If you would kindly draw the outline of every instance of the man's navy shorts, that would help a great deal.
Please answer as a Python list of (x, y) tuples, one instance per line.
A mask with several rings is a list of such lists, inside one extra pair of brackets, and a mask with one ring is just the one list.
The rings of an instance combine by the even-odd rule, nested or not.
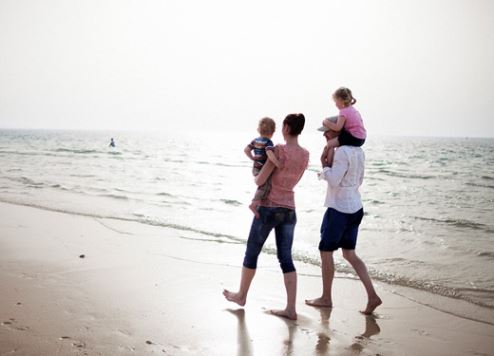
[(355, 249), (359, 226), (362, 220), (364, 212), (362, 207), (359, 211), (352, 214), (343, 213), (338, 211), (333, 208), (328, 208), (323, 218), (321, 229), (321, 240), (319, 246), (319, 251), (334, 251), (339, 248), (353, 250)]

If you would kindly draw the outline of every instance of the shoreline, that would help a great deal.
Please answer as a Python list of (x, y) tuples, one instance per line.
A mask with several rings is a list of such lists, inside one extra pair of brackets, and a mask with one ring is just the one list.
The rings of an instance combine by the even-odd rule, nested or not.
[[(314, 266), (298, 262), (299, 281), (297, 307), (300, 320), (292, 322), (266, 314), (266, 309), (282, 307), (285, 300), (282, 278), (274, 255), (262, 254), (246, 307), (241, 309), (223, 299), (222, 289), (237, 287), (244, 244), (207, 243), (190, 238), (185, 231), (111, 219), (89, 217), (0, 202), (0, 282), (2, 286), (0, 310), (0, 354), (11, 352), (18, 355), (82, 353), (95, 354), (151, 354), (186, 355), (200, 354), (217, 355), (234, 354), (241, 355), (293, 353), (322, 355), (330, 351), (335, 354), (392, 355), (488, 355), (494, 345), (494, 326), (456, 316), (414, 301), (409, 288), (374, 283), (384, 303), (371, 318), (357, 313), (365, 304), (365, 293), (359, 281), (338, 274), (334, 284), (334, 309), (315, 308), (304, 305), (303, 299), (317, 297), (321, 290), (320, 271)], [(467, 308), (459, 303), (453, 303), (456, 307)]]
[[(430, 290), (410, 285), (407, 280), (402, 281), (398, 280), (393, 282), (379, 277), (379, 273), (373, 273), (369, 269), (369, 273), (373, 281), (383, 283), (389, 289), (412, 301), (445, 313), (450, 313), (455, 316), (484, 323), (488, 325), (494, 325), (494, 308), (472, 301), (459, 297), (459, 298), (434, 292)], [(171, 225), (140, 221), (136, 219), (100, 215), (81, 212), (76, 212), (48, 207), (35, 204), (4, 200), (0, 200), (0, 204), (14, 205), (42, 210), (50, 212), (84, 217), (91, 219), (97, 219), (101, 225), (103, 220), (113, 221), (116, 223), (127, 223), (172, 230), (175, 233), (189, 233), (195, 235), (202, 235), (214, 237), (214, 239), (206, 239), (190, 237), (190, 239), (198, 241), (209, 241), (219, 243), (229, 243), (238, 244), (244, 247), (245, 241), (233, 235), (198, 230), (190, 227), (173, 224)], [(298, 254), (294, 251), (293, 258), (297, 265), (308, 265), (309, 267), (316, 267), (317, 278), (320, 278), (319, 260), (302, 254)], [(341, 266), (335, 266), (337, 275), (359, 281), (350, 265), (345, 265), (341, 271)], [(275, 246), (265, 246), (262, 252), (276, 257), (276, 251)]]

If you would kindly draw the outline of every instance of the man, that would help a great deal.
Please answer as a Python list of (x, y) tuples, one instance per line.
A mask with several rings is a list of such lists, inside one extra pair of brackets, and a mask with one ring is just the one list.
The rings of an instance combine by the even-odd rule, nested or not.
[[(321, 262), (323, 289), (321, 297), (314, 299), (306, 300), (306, 304), (318, 307), (332, 307), (332, 284), (334, 277), (334, 267), (333, 252), (342, 247), (343, 256), (353, 267), (365, 287), (368, 297), (367, 307), (360, 312), (370, 315), (382, 302), (376, 293), (364, 262), (356, 255), (355, 250), (359, 226), (363, 216), (363, 208), (360, 194), (358, 190), (363, 181), (365, 156), (361, 147), (347, 146), (336, 147), (332, 168), (327, 163), (327, 148), (325, 148), (321, 156), (321, 161), (323, 168), (319, 178), (327, 181), (328, 185), (325, 203), (327, 209), (321, 225), (321, 238), (319, 246)], [(324, 137), (328, 140), (336, 137), (338, 133), (322, 126), (319, 130), (324, 131)]]

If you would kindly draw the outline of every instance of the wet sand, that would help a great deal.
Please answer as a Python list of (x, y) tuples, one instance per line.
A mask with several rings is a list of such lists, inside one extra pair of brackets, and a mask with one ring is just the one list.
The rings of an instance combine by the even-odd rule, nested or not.
[[(0, 355), (243, 355), (492, 355), (494, 348), (494, 326), (489, 314), (484, 322), (470, 320), (426, 306), (407, 297), (414, 293), (378, 282), (375, 287), (385, 303), (371, 317), (357, 312), (365, 306), (365, 291), (358, 280), (338, 275), (334, 283), (334, 308), (315, 308), (304, 305), (304, 299), (318, 297), (321, 289), (319, 270), (313, 266), (298, 263), (298, 321), (290, 321), (268, 314), (268, 309), (284, 307), (285, 297), (282, 278), (275, 256), (263, 254), (245, 309), (227, 302), (222, 295), (223, 288), (237, 289), (244, 248), (243, 244), (212, 243), (190, 232), (154, 227), (130, 222), (71, 215), (22, 206), (0, 203)], [(444, 298), (450, 309), (472, 307)]]

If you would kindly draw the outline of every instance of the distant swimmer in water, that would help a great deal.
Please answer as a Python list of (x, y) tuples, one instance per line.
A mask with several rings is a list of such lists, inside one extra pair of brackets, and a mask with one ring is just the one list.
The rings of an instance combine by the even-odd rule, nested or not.
[(115, 143), (113, 138), (112, 137), (109, 145), (109, 147), (115, 147)]

